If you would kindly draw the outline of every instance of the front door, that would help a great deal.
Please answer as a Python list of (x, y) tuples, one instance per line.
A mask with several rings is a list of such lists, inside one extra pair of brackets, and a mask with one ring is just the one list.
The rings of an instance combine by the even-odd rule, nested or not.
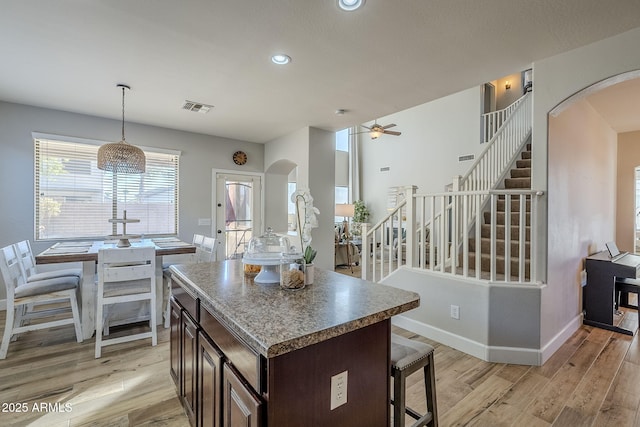
[(261, 177), (256, 175), (240, 175), (224, 173), (216, 173), (216, 217), (217, 259), (232, 259), (242, 257), (246, 246), (254, 233), (261, 233)]

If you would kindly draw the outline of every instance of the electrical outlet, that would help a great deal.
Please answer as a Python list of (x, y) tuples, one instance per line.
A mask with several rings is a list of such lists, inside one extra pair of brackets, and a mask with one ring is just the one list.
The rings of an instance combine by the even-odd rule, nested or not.
[(459, 305), (451, 305), (450, 308), (450, 314), (451, 318), (458, 320), (460, 319)]
[(348, 371), (344, 371), (331, 377), (331, 388), (330, 409), (332, 410), (342, 405), (347, 403), (347, 379)]

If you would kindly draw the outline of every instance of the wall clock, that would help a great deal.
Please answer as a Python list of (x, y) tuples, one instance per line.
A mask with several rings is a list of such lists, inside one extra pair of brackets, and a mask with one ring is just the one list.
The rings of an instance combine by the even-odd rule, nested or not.
[(233, 155), (233, 160), (235, 164), (240, 165), (244, 165), (247, 161), (247, 155), (245, 152), (241, 151), (236, 151)]

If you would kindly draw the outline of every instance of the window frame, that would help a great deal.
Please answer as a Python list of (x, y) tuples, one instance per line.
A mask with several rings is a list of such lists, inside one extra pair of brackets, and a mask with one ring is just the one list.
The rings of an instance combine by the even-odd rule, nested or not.
[[(98, 239), (111, 236), (92, 233), (85, 235), (66, 232), (54, 237), (43, 235), (40, 230), (42, 224), (40, 216), (40, 199), (48, 187), (43, 188), (40, 178), (42, 171), (41, 157), (43, 148), (41, 144), (50, 142), (76, 145), (82, 150), (96, 150), (96, 164), (91, 159), (90, 170), (87, 181), (94, 186), (92, 191), (104, 191), (104, 182), (109, 181), (117, 185), (117, 179), (113, 180), (110, 176), (111, 172), (97, 170), (97, 151), (99, 146), (110, 142), (97, 140), (36, 132), (32, 132), (34, 155), (34, 240), (43, 242), (52, 241)], [(169, 180), (148, 181), (148, 176), (145, 172), (145, 183), (152, 182), (163, 184), (172, 184), (167, 187), (170, 195), (167, 202), (167, 206), (174, 205), (165, 222), (167, 227), (166, 232), (146, 233), (138, 233), (149, 237), (156, 236), (178, 236), (179, 228), (179, 168), (181, 152), (177, 150), (173, 150), (137, 145), (151, 158), (167, 156), (166, 159), (157, 159), (161, 165), (165, 160), (171, 174)], [(112, 197), (111, 208), (111, 219), (114, 212), (120, 213), (125, 202), (120, 201), (117, 197)], [(68, 199), (77, 198), (76, 189), (69, 189)], [(117, 226), (117, 234), (121, 233), (122, 229), (120, 224), (107, 225), (113, 230)], [(70, 223), (83, 216), (81, 212), (76, 216), (71, 216)], [(73, 177), (77, 179), (85, 174), (80, 169)], [(70, 159), (80, 163), (87, 160), (80, 157)], [(143, 208), (151, 202), (148, 200), (137, 205)], [(95, 176), (96, 172), (101, 173), (99, 177)], [(126, 175), (119, 173), (119, 177)]]

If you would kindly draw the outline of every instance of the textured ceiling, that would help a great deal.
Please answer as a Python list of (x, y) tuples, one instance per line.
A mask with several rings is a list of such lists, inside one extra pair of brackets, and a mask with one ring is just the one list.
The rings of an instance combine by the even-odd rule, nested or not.
[[(367, 0), (364, 8), (355, 12), (339, 11), (334, 0), (180, 0), (28, 0), (0, 0), (0, 100), (118, 119), (120, 115), (120, 92), (114, 87), (118, 83), (128, 83), (133, 89), (127, 96), (127, 121), (166, 127), (262, 143), (306, 126), (337, 130), (386, 115), (528, 68), (536, 61), (640, 26), (640, 1), (632, 0), (603, 1), (599, 0)], [(207, 115), (180, 110), (186, 99), (215, 105)], [(284, 51), (294, 59), (290, 65), (280, 68), (270, 62), (271, 54)], [(348, 110), (342, 117), (334, 114), (336, 109)]]

